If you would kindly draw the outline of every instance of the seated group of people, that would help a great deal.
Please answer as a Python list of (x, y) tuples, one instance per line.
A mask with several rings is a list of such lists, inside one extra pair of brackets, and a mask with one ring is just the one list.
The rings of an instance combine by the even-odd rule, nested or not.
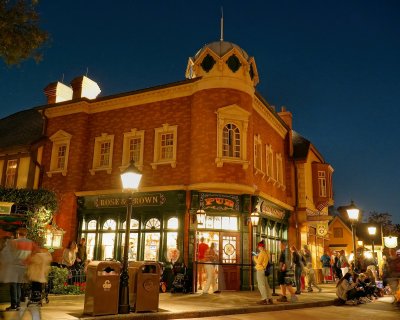
[(375, 277), (371, 269), (367, 269), (366, 273), (360, 273), (360, 274), (348, 272), (341, 278), (337, 284), (336, 289), (336, 294), (338, 298), (337, 302), (340, 306), (340, 304), (350, 304), (355, 305), (357, 304), (370, 302), (376, 300), (378, 296), (383, 296), (382, 289), (378, 288), (376, 284)]

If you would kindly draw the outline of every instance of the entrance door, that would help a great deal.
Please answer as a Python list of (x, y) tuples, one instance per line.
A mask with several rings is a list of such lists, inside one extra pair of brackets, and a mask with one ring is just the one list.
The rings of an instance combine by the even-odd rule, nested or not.
[(238, 265), (240, 262), (240, 238), (239, 234), (235, 233), (221, 233), (220, 238), (220, 261), (222, 262), (223, 278), (221, 274), (220, 278), (219, 276), (220, 282), (224, 281), (225, 283), (219, 283), (220, 290), (240, 290), (240, 266)]

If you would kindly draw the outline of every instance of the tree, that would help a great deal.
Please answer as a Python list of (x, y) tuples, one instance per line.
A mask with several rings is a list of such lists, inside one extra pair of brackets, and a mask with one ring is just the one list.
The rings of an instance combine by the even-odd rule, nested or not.
[(42, 54), (41, 49), (48, 40), (49, 36), (47, 32), (43, 30), (39, 27), (39, 16), (36, 10), (38, 0), (0, 0), (0, 57), (8, 66), (18, 64), (27, 59), (32, 58), (38, 63), (42, 58)]
[(392, 218), (391, 220), (392, 215), (388, 213), (379, 213), (374, 211), (369, 213), (368, 222), (371, 223), (381, 224), (382, 225), (383, 233), (385, 236), (390, 235), (395, 235), (400, 232), (399, 225), (394, 225), (392, 222)]

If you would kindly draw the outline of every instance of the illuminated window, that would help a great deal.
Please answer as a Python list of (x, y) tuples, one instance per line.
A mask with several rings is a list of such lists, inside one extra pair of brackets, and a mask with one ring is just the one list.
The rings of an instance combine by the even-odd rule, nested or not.
[(177, 140), (177, 126), (171, 126), (168, 124), (163, 124), (163, 127), (155, 129), (154, 155), (153, 163), (151, 164), (153, 169), (157, 169), (157, 165), (166, 164), (170, 164), (172, 168), (176, 168)]
[[(131, 261), (137, 261), (138, 246), (138, 242), (139, 236), (138, 238), (138, 233), (130, 233), (129, 238), (128, 260)], [(122, 234), (121, 245), (122, 249), (121, 256), (123, 256), (124, 252), (123, 254), (125, 243), (125, 236), (126, 235)]]
[(149, 219), (146, 223), (145, 228), (148, 229), (160, 229), (161, 224), (159, 219), (154, 218)]
[(105, 221), (103, 225), (103, 230), (111, 231), (112, 230), (116, 230), (116, 221), (111, 219), (109, 219)]
[(96, 240), (96, 234), (94, 233), (88, 233), (84, 236), (86, 236), (87, 257), (88, 260), (93, 260), (94, 256), (94, 252)]
[(178, 219), (176, 218), (170, 218), (167, 223), (167, 228), (170, 229), (178, 229)]
[[(130, 229), (139, 229), (139, 221), (135, 219), (131, 219), (130, 224)], [(126, 227), (126, 221), (124, 221), (122, 225), (122, 229), (125, 229)]]
[(16, 182), (17, 168), (18, 161), (16, 160), (8, 160), (7, 163), (6, 176), (5, 187), (10, 188), (16, 187), (15, 186)]
[(128, 166), (131, 161), (134, 161), (139, 170), (142, 170), (143, 166), (143, 161), (144, 139), (144, 131), (142, 130), (140, 131), (136, 129), (131, 129), (131, 131), (124, 133), (123, 151), (122, 160), (122, 166), (124, 167)]
[(247, 152), (247, 132), (249, 113), (235, 104), (230, 106), (224, 107), (217, 110), (217, 121), (218, 125), (217, 140), (217, 156), (215, 160), (217, 167), (222, 167), (224, 163), (234, 163), (242, 165), (243, 169), (248, 169)]
[(258, 172), (262, 172), (262, 142), (259, 134), (254, 137), (254, 168), (256, 169), (256, 173)]
[(90, 172), (93, 176), (96, 171), (106, 170), (108, 174), (111, 174), (112, 168), (112, 159), (113, 151), (114, 135), (109, 135), (103, 132), (100, 137), (96, 137), (95, 140), (93, 160), (92, 170), (91, 168)]
[(60, 173), (65, 176), (67, 173), (68, 162), (70, 143), (72, 136), (68, 133), (62, 130), (60, 130), (50, 137), (50, 139), (52, 142), (52, 151), (50, 165), (50, 171), (46, 173), (50, 177), (55, 173)]
[(88, 222), (88, 230), (96, 230), (97, 225), (97, 221), (96, 220), (92, 220)]
[(204, 229), (202, 228), (211, 229), (217, 229), (228, 230), (237, 231), (238, 229), (238, 218), (234, 216), (233, 217), (217, 216), (211, 216), (207, 215), (205, 225), (198, 225), (198, 229)]
[(333, 234), (334, 238), (343, 238), (343, 228), (333, 228)]
[(327, 195), (326, 175), (325, 171), (318, 171), (318, 178), (319, 196), (322, 197), (326, 197)]
[(274, 182), (275, 178), (274, 180), (273, 162), (273, 155), (272, 146), (270, 145), (266, 145), (266, 174), (268, 178), (268, 181), (273, 180)]

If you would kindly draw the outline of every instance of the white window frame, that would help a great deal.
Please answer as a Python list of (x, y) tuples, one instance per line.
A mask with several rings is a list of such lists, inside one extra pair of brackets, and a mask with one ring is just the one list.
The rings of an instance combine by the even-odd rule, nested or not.
[(278, 187), (283, 187), (281, 188), (285, 189), (284, 178), (283, 162), (282, 155), (281, 153), (276, 153), (276, 180), (278, 184)]
[(327, 197), (327, 185), (326, 172), (324, 171), (319, 170), (318, 173), (318, 183), (319, 197)]
[[(169, 164), (172, 168), (176, 168), (177, 158), (177, 130), (178, 126), (176, 125), (172, 126), (167, 123), (159, 128), (155, 128), (154, 152), (153, 163), (151, 163), (152, 168), (156, 170), (158, 165), (164, 165)], [(167, 135), (168, 134), (172, 134), (172, 158), (164, 159), (161, 157), (162, 153), (162, 139), (163, 135)]]
[(131, 160), (130, 157), (131, 152), (130, 147), (130, 143), (132, 139), (139, 139), (140, 141), (139, 156), (137, 161), (135, 161), (135, 165), (141, 172), (143, 169), (143, 164), (144, 142), (144, 130), (137, 130), (136, 128), (132, 128), (130, 132), (125, 132), (124, 135), (123, 142), (123, 146), (122, 163), (120, 169), (122, 171), (128, 166), (129, 166)]
[[(52, 175), (56, 173), (60, 173), (64, 176), (67, 176), (68, 166), (69, 154), (70, 146), (72, 135), (68, 133), (63, 130), (59, 130), (54, 134), (50, 137), (50, 141), (52, 141), (52, 148), (50, 165), (50, 169), (47, 173), (48, 177), (52, 177)], [(59, 156), (59, 151), (62, 146), (66, 146), (64, 159), (64, 165), (62, 169), (58, 164)]]
[(254, 162), (255, 174), (260, 173), (264, 175), (263, 169), (263, 165), (262, 148), (263, 147), (262, 142), (260, 135), (260, 134), (254, 136)]
[(271, 144), (267, 144), (266, 147), (266, 171), (267, 181), (275, 182), (276, 181), (274, 176), (273, 153), (274, 155)]
[[(248, 169), (249, 162), (247, 159), (247, 141), (248, 121), (250, 113), (238, 106), (237, 104), (232, 105), (220, 108), (217, 111), (217, 156), (215, 160), (217, 167), (222, 167), (226, 163), (230, 163), (242, 165), (242, 169)], [(236, 126), (240, 134), (240, 146), (239, 157), (224, 156), (224, 129), (227, 125), (231, 125), (231, 124)]]
[[(15, 188), (17, 181), (18, 163), (18, 159), (9, 159), (11, 160), (7, 160), (7, 165), (5, 177), (5, 187), (8, 188)], [(11, 181), (8, 180), (11, 179)]]
[[(89, 170), (91, 174), (92, 175), (93, 175), (98, 171), (105, 171), (109, 174), (111, 174), (112, 170), (113, 153), (114, 139), (114, 135), (109, 135), (106, 133), (102, 133), (101, 136), (95, 138), (94, 149), (93, 158), (92, 169)], [(110, 144), (110, 148), (108, 165), (106, 166), (100, 166), (101, 147), (103, 143), (107, 143), (108, 141)]]

